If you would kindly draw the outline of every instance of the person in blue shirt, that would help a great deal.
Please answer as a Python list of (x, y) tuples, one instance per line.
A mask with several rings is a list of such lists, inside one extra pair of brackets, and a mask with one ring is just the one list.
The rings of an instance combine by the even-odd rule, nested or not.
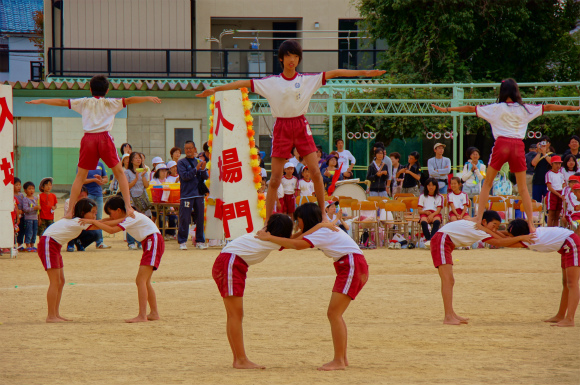
[[(88, 171), (87, 177), (83, 183), (88, 192), (88, 198), (91, 199), (97, 203), (97, 220), (102, 219), (103, 203), (103, 185), (108, 184), (108, 178), (106, 172), (105, 166), (101, 160), (98, 163), (97, 169)], [(112, 247), (107, 245), (103, 241), (102, 230), (94, 230), (97, 234), (96, 247), (99, 249), (107, 249)]]

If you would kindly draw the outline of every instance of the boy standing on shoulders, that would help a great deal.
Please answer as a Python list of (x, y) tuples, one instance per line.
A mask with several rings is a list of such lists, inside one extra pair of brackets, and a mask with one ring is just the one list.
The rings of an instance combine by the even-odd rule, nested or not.
[(76, 99), (39, 99), (25, 102), (29, 104), (44, 104), (72, 109), (82, 115), (83, 128), (85, 132), (80, 145), (80, 154), (77, 174), (71, 189), (69, 212), (65, 213), (66, 218), (72, 219), (72, 210), (75, 206), (83, 184), (87, 177), (89, 170), (96, 170), (99, 159), (103, 160), (108, 167), (112, 169), (115, 178), (119, 184), (125, 203), (126, 212), (132, 217), (134, 211), (131, 205), (131, 199), (128, 182), (123, 169), (112, 137), (110, 133), (113, 127), (115, 115), (128, 105), (146, 102), (162, 103), (158, 97), (133, 97), (117, 99), (105, 98), (109, 90), (109, 81), (104, 75), (96, 75), (90, 81), (90, 90), (93, 97)]
[[(151, 278), (153, 271), (157, 270), (164, 252), (164, 240), (154, 222), (146, 216), (138, 212), (135, 212), (135, 218), (129, 217), (126, 211), (124, 202), (122, 197), (115, 196), (108, 199), (104, 208), (105, 212), (110, 216), (110, 220), (114, 220), (125, 219), (115, 227), (110, 225), (105, 221), (98, 221), (95, 219), (83, 219), (80, 223), (87, 223), (99, 228), (111, 234), (122, 231), (125, 231), (143, 245), (143, 253), (136, 279), (136, 283), (138, 291), (139, 311), (139, 315), (134, 318), (125, 320), (128, 323), (143, 322), (156, 320), (160, 319), (158, 311), (155, 292), (151, 284)], [(151, 310), (147, 315), (147, 304), (148, 302)]]

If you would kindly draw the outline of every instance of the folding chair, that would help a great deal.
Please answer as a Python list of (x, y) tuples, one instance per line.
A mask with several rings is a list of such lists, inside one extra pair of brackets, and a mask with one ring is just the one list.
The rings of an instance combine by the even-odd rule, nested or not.
[(351, 199), (349, 198), (347, 199), (340, 199), (339, 202), (339, 206), (341, 210), (341, 211), (346, 212), (348, 218), (353, 216), (352, 208), (351, 207), (353, 202), (359, 202), (355, 199)]
[(405, 220), (410, 224), (410, 228), (411, 240), (414, 244), (418, 238), (419, 231), (421, 233), (421, 228), (419, 222), (420, 217), (418, 213), (418, 205), (419, 197), (414, 197), (412, 198), (405, 198), (402, 203), (406, 204)]
[(384, 197), (375, 196), (371, 197), (367, 197), (367, 200), (370, 201), (381, 202), (388, 199), (389, 198)]
[[(355, 217), (352, 223), (353, 227), (352, 234), (353, 234), (353, 238), (358, 245), (365, 248), (377, 248), (380, 240), (379, 231), (379, 224), (377, 216), (377, 202), (371, 201), (364, 201), (360, 202), (356, 201), (351, 203), (351, 208)], [(366, 229), (369, 233), (369, 241), (374, 237), (374, 245), (368, 243), (367, 245), (361, 246), (360, 236), (361, 230), (363, 233)], [(361, 219), (362, 214), (364, 214), (365, 218)]]
[(502, 214), (503, 214), (503, 216), (501, 224), (502, 229), (507, 226), (507, 224), (509, 221), (508, 209), (508, 205), (507, 202), (503, 201), (504, 202), (492, 202), (491, 205), (490, 209), (499, 213), (501, 218)]
[(398, 193), (393, 196), (394, 199), (409, 197), (415, 197), (414, 194), (410, 193)]
[(380, 223), (384, 229), (384, 244), (389, 243), (393, 235), (398, 233), (402, 234), (406, 238), (408, 234), (408, 223), (405, 217), (407, 206), (401, 202), (390, 200), (392, 201), (384, 201), (379, 203), (379, 208), (391, 213), (393, 217), (392, 221), (388, 219), (380, 221)]
[[(545, 213), (543, 209), (543, 205), (536, 201), (532, 200), (532, 206), (533, 224), (537, 227), (541, 227), (545, 225)], [(525, 213), (523, 209), (521, 200), (514, 204), (514, 210), (520, 210), (522, 213), (522, 218), (526, 219)]]

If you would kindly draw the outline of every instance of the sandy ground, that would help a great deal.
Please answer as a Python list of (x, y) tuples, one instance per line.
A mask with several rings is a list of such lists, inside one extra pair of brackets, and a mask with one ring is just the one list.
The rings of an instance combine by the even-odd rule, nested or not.
[(64, 253), (66, 283), (60, 313), (75, 320), (71, 323), (45, 324), (47, 278), (37, 254), (21, 253), (16, 260), (0, 256), (0, 384), (306, 384), (321, 383), (344, 384), (580, 384), (580, 328), (554, 328), (541, 320), (556, 313), (561, 291), (560, 256), (520, 250), (480, 250), (455, 252), (455, 307), (458, 314), (472, 318), (469, 325), (444, 326), (439, 277), (432, 265), (429, 252), (424, 250), (374, 250), (365, 252), (370, 268), (370, 281), (347, 311), (345, 317), (349, 330), (349, 358), (351, 366), (341, 372), (317, 372), (316, 367), (332, 359), (332, 343), (326, 311), (334, 278), (332, 261), (316, 250), (274, 252), (263, 263), (250, 267), (245, 296), (245, 342), (249, 358), (268, 367), (263, 371), (239, 371), (231, 368), (231, 355), (225, 332), (225, 311), (211, 274), (211, 267), (219, 249), (179, 251), (176, 242), (168, 243), (160, 268), (153, 276), (162, 320), (139, 324), (125, 324), (122, 319), (137, 315), (137, 297), (134, 283), (141, 252), (129, 251), (118, 235), (105, 241), (114, 247), (106, 251), (90, 248), (87, 252)]

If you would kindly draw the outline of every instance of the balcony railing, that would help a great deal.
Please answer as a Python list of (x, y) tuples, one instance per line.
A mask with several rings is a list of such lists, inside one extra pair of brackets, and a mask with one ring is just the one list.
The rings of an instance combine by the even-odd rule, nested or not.
[[(49, 48), (47, 62), (49, 75), (61, 77), (89, 77), (95, 74), (106, 74), (110, 77), (139, 78), (240, 78), (263, 77), (281, 72), (276, 50), (258, 50), (236, 49), (206, 50), (150, 49), (104, 49), (82, 48)], [(375, 68), (381, 50), (366, 49), (364, 50), (304, 50), (302, 63), (298, 67), (299, 72), (319, 72), (337, 68), (344, 69), (368, 69)]]

